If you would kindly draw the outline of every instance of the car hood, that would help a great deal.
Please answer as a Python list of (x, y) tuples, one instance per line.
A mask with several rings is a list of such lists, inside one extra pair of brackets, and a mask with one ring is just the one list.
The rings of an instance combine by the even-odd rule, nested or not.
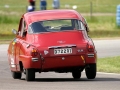
[(31, 36), (29, 36), (33, 38), (29, 38), (29, 42), (38, 47), (44, 47), (59, 46), (70, 45), (74, 45), (78, 44), (85, 43), (84, 37), (82, 32), (84, 31), (65, 31), (61, 32), (54, 32), (44, 33), (38, 34), (34, 34)]

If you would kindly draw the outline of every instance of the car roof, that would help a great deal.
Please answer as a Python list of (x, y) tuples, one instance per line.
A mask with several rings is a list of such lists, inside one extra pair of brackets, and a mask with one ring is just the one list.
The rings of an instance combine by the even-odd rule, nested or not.
[(23, 16), (25, 20), (28, 24), (30, 24), (34, 22), (47, 20), (60, 19), (76, 19), (83, 20), (83, 18), (77, 11), (73, 10), (62, 10), (58, 9), (60, 10), (47, 10), (37, 11), (25, 13)]

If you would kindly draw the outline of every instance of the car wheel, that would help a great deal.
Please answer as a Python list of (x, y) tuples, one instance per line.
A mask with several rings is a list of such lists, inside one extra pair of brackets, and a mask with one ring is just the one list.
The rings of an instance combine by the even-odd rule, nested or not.
[(21, 79), (22, 75), (22, 73), (20, 72), (13, 72), (12, 70), (11, 74), (12, 72), (12, 77), (15, 79)]
[(79, 71), (74, 71), (73, 70), (72, 75), (74, 79), (79, 79), (81, 76), (81, 72)]
[(96, 76), (96, 64), (89, 64), (88, 67), (85, 68), (85, 72), (88, 79), (94, 79)]
[(35, 73), (34, 69), (26, 69), (26, 80), (29, 81), (34, 81), (35, 79)]

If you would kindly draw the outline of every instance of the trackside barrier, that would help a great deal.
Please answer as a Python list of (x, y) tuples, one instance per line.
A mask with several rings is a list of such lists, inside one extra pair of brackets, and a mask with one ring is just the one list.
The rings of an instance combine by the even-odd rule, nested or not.
[(120, 26), (120, 5), (118, 5), (117, 8), (116, 16), (116, 20), (117, 26)]

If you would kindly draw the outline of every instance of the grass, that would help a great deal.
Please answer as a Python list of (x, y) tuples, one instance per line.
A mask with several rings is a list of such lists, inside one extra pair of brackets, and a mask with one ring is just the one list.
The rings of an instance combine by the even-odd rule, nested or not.
[[(90, 37), (95, 38), (108, 37), (106, 38), (111, 37), (119, 37), (120, 35), (120, 27), (119, 29), (116, 25), (116, 18), (113, 16), (106, 16), (108, 17), (104, 16), (93, 16), (92, 18), (88, 16), (85, 16), (86, 20), (87, 20), (90, 31), (89, 34)], [(16, 15), (15, 16), (11, 15), (7, 16), (9, 15), (1, 15), (0, 18), (0, 27), (1, 25), (0, 29), (0, 33), (1, 31), (0, 36), (0, 40), (6, 39), (10, 39), (13, 38), (12, 29), (16, 29), (16, 30), (18, 29), (19, 21), (20, 17)], [(8, 36), (9, 34), (9, 38)]]
[(98, 72), (102, 72), (115, 73), (120, 73), (120, 56), (116, 56), (118, 57), (113, 57), (103, 58), (99, 58), (97, 62), (97, 70)]
[(93, 31), (97, 30), (96, 31), (98, 30), (107, 31), (113, 31), (114, 29), (118, 29), (116, 26), (116, 17), (114, 16), (92, 16), (92, 18), (87, 16), (88, 17), (85, 17), (92, 32)]
[(14, 23), (12, 24), (19, 23), (19, 21), (20, 17), (15, 15), (14, 16), (12, 15), (2, 15), (1, 13), (0, 18), (0, 24), (10, 24)]
[[(120, 28), (116, 26), (116, 21), (114, 16), (107, 16), (109, 17), (103, 16), (96, 16), (92, 17), (92, 20), (90, 17), (86, 16), (85, 17), (88, 23), (89, 29), (90, 29), (89, 36), (93, 38), (102, 38), (106, 37), (104, 38), (108, 37), (106, 38), (111, 37), (120, 37)], [(12, 29), (16, 29), (16, 30), (18, 29), (19, 21), (19, 16), (16, 16), (14, 19), (14, 16), (10, 15), (11, 16), (4, 15), (6, 16), (1, 15), (3, 16), (0, 16), (0, 40), (6, 39), (9, 40), (7, 39), (11, 39), (13, 38)]]
[[(17, 30), (18, 29), (19, 21), (20, 18), (22, 14), (26, 12), (26, 6), (28, 6), (28, 1), (26, 0), (24, 2), (15, 0), (1, 0), (0, 7), (0, 40), (5, 40), (12, 39), (13, 37), (13, 33), (12, 35), (11, 31), (13, 28)], [(120, 33), (120, 28), (116, 26), (116, 17), (114, 16), (91, 16), (93, 17), (88, 16), (84, 16), (87, 20), (90, 30), (89, 34), (92, 38), (115, 37), (119, 37)], [(73, 0), (60, 0), (62, 10), (64, 7), (65, 9), (65, 4), (70, 5), (69, 9), (70, 8), (71, 10), (73, 5), (77, 5), (79, 7), (76, 10), (82, 14), (83, 13), (89, 13), (90, 11), (90, 4), (92, 1), (93, 8), (92, 6), (93, 12), (94, 13), (114, 13), (115, 15), (116, 11), (116, 6), (118, 5), (119, 1), (120, 0), (114, 0), (114, 3), (113, 0), (80, 0), (75, 0), (73, 3)], [(47, 8), (48, 9), (52, 9), (52, 1), (54, 0), (47, 0), (48, 5)], [(39, 7), (40, 0), (36, 0), (36, 10), (40, 10)]]
[[(73, 5), (77, 5), (78, 6), (77, 11), (82, 12), (90, 12), (90, 5), (91, 1), (92, 3), (93, 12), (97, 12), (110, 13), (115, 13), (116, 11), (116, 7), (119, 3), (119, 0), (114, 0), (114, 3), (113, 0), (74, 0), (76, 1), (70, 0), (60, 0), (61, 8), (65, 8), (65, 5), (69, 5), (70, 10), (71, 9)], [(23, 2), (24, 1), (12, 0), (1, 0), (0, 6), (1, 10), (1, 11), (5, 12), (9, 12), (14, 11), (12, 12), (17, 12), (21, 13), (26, 12), (26, 6), (28, 6), (28, 0), (26, 0)], [(47, 9), (52, 9), (52, 1), (54, 0), (47, 0)], [(40, 7), (40, 0), (36, 0), (36, 6), (37, 10), (41, 10), (39, 9)]]

